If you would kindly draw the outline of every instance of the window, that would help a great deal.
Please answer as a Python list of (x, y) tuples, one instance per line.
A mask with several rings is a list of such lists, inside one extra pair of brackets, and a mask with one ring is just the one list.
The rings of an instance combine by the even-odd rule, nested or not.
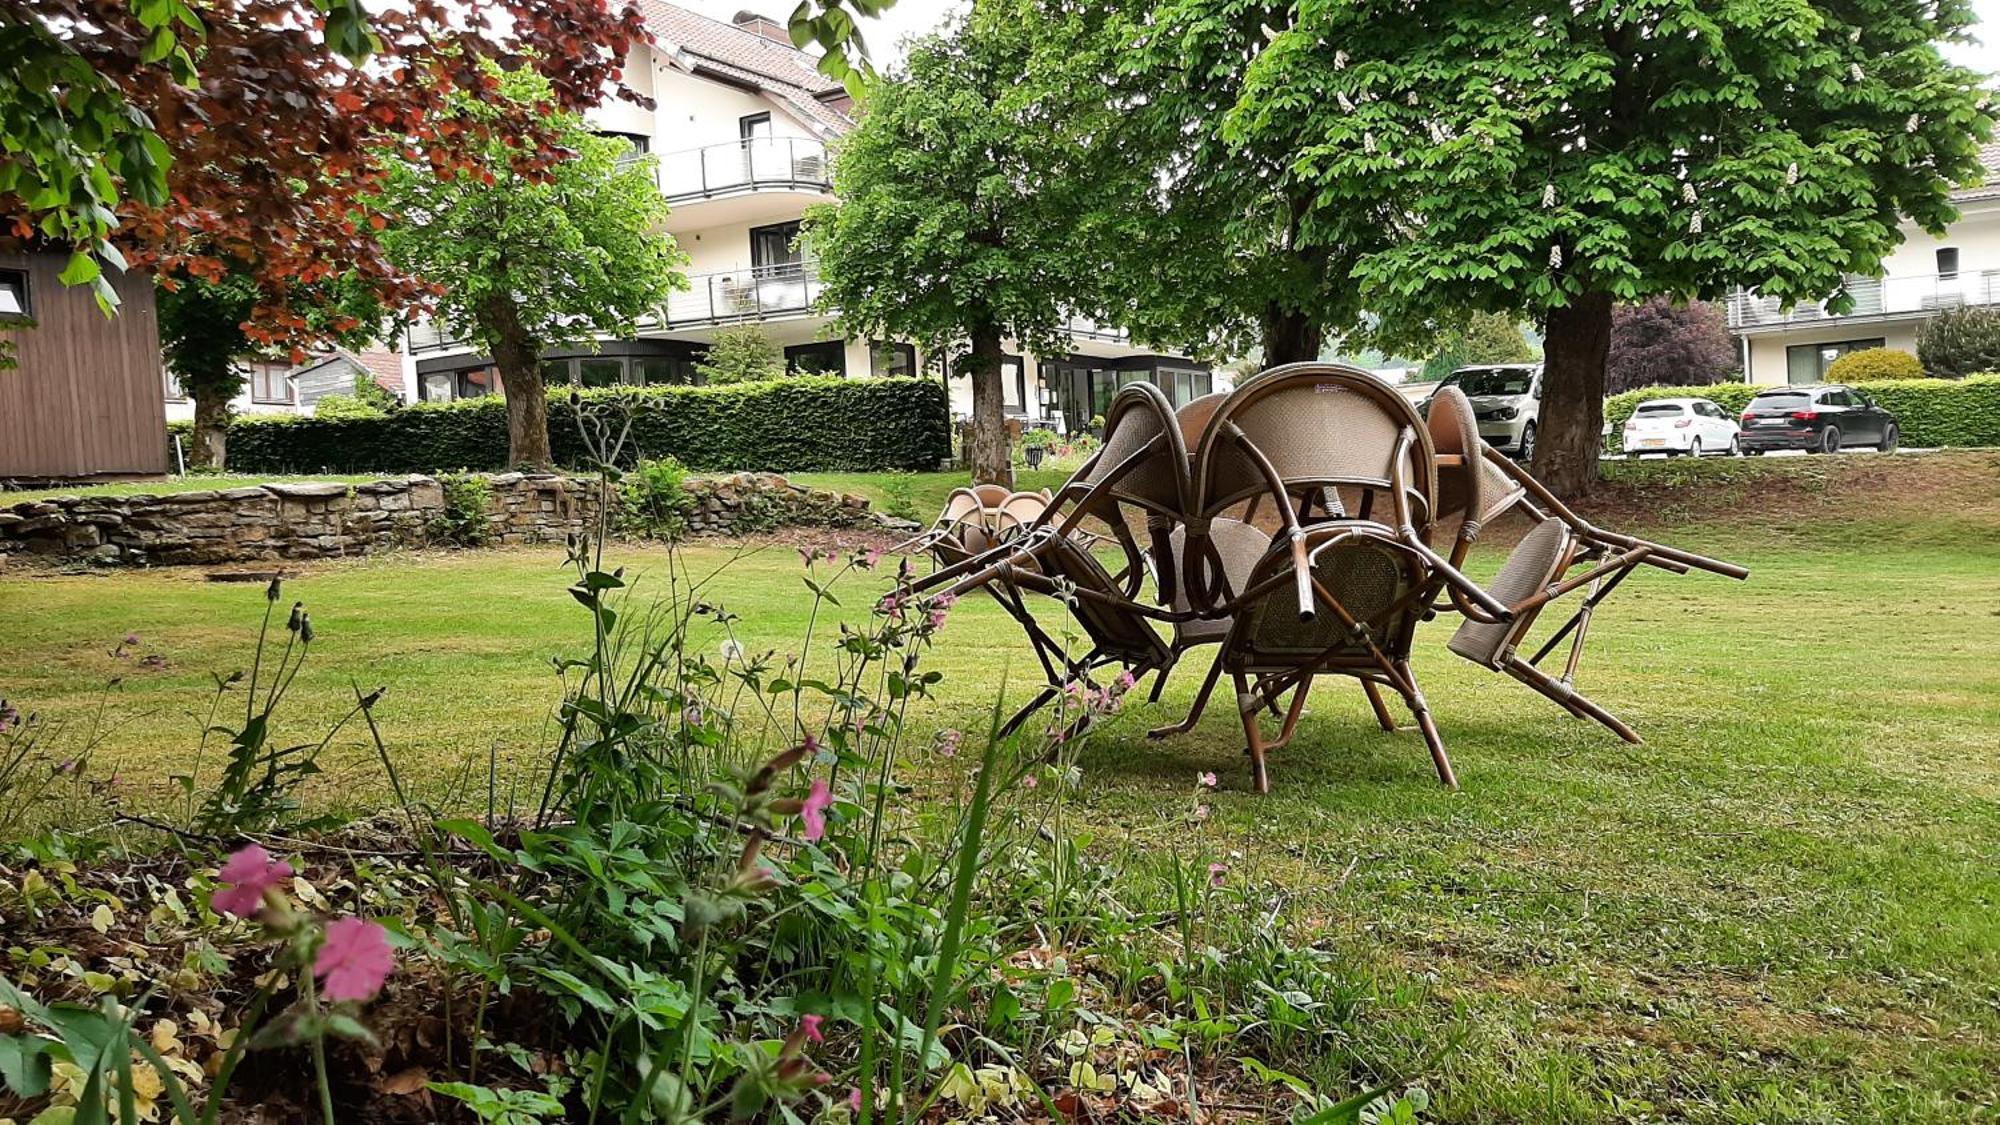
[(618, 385), (624, 381), (625, 361), (620, 357), (595, 357), (578, 360), (579, 381), (583, 387), (604, 387)]
[(787, 366), (793, 373), (807, 373), (828, 374), (845, 377), (846, 373), (845, 346), (843, 341), (835, 340), (787, 347), (785, 351)]
[(635, 381), (648, 386), (693, 384), (696, 379), (694, 368), (696, 361), (688, 358), (667, 356), (636, 357), (633, 361)]
[(1959, 250), (1953, 246), (1937, 249), (1935, 256), (1938, 276), (1940, 281), (1956, 280), (1959, 270)]
[(1183, 368), (1161, 367), (1159, 374), (1159, 383), (1177, 408), (1209, 393), (1212, 385), (1212, 376), (1207, 372)]
[(1787, 348), (1787, 383), (1794, 385), (1823, 382), (1827, 368), (1841, 356), (1853, 351), (1884, 347), (1885, 338), (1867, 339), (1792, 346)]
[(1634, 414), (1649, 416), (1684, 416), (1685, 410), (1683, 405), (1676, 403), (1649, 403), (1640, 405), (1636, 410)]
[(165, 397), (167, 401), (178, 402), (185, 401), (187, 396), (178, 379), (171, 371), (163, 370), (164, 388)]
[(796, 244), (801, 228), (800, 222), (793, 221), (764, 227), (752, 228), (749, 233), (753, 271), (757, 276), (774, 276), (801, 273), (803, 254)]
[(1834, 389), (1820, 393), (1819, 402), (1824, 405), (1845, 407), (1855, 405), (1846, 389)]
[(456, 373), (456, 396), (462, 398), (482, 397), (494, 393), (499, 384), (497, 370), (493, 368), (480, 368)]
[(573, 361), (566, 359), (545, 360), (539, 365), (543, 381), (546, 386), (554, 386), (567, 384), (573, 381)]
[(765, 112), (741, 117), (739, 121), (739, 137), (746, 142), (759, 139), (770, 139), (773, 134), (771, 113)]
[(914, 376), (917, 372), (915, 349), (912, 344), (892, 342), (886, 343), (877, 341), (871, 344), (871, 372), (878, 377), (901, 377)]
[(1447, 384), (1456, 384), (1467, 396), (1517, 396), (1529, 394), (1535, 374), (1531, 367), (1518, 368), (1469, 369), (1456, 372), (1446, 380)]
[(1001, 363), (1001, 379), (1003, 387), (1003, 410), (1008, 413), (1026, 414), (1026, 387), (1023, 360), (1017, 356), (1003, 356)]
[(26, 320), (32, 317), (28, 275), (24, 270), (0, 269), (0, 320)]
[(252, 363), (250, 367), (250, 385), (252, 402), (266, 404), (291, 404), (292, 392), (288, 377), (289, 369), (286, 365), (266, 363)]

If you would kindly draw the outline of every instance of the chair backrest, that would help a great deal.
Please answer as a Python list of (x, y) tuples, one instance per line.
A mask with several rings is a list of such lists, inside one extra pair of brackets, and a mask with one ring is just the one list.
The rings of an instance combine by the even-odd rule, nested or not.
[[(1569, 565), (1578, 539), (1574, 531), (1562, 520), (1548, 519), (1536, 525), (1520, 542), (1485, 589), (1504, 605), (1513, 606), (1552, 585)], [(1539, 615), (1540, 605), (1516, 613), (1511, 623), (1487, 623), (1467, 618), (1446, 645), (1453, 652), (1480, 665), (1497, 668), (1505, 654), (1520, 642)]]
[[(1247, 589), (1251, 576), (1270, 548), (1272, 538), (1260, 529), (1236, 520), (1218, 518), (1210, 523), (1208, 539), (1220, 564), (1222, 578), (1227, 583), (1226, 593), (1232, 596)], [(1188, 530), (1183, 526), (1174, 528), (1169, 537), (1171, 555), (1184, 567)], [(1167, 604), (1175, 611), (1187, 612), (1194, 608), (1184, 585), (1171, 591), (1162, 592), (1172, 594)]]
[(983, 506), (995, 510), (1013, 493), (1007, 486), (989, 483), (975, 484), (971, 490)]
[[(1307, 560), (1314, 582), (1312, 619), (1301, 621), (1297, 583), (1286, 577), (1295, 572), (1290, 550), (1269, 551), (1251, 574), (1250, 589), (1265, 588), (1245, 606), (1223, 654), (1226, 666), (1239, 670), (1271, 670), (1330, 658), (1335, 662), (1374, 666), (1368, 640), (1390, 660), (1407, 659), (1424, 606), (1413, 593), (1428, 580), (1428, 570), (1416, 554), (1378, 529), (1372, 532), (1332, 523), (1306, 529)], [(1340, 609), (1367, 630), (1368, 642), (1351, 634), (1341, 614), (1321, 596), (1321, 590), (1339, 602)]]
[(1171, 402), (1159, 388), (1147, 382), (1134, 382), (1118, 390), (1106, 412), (1104, 446), (1056, 494), (1063, 497), (1103, 483), (1108, 498), (1177, 520), (1186, 513), (1191, 490), (1187, 449)]
[(1398, 390), (1367, 371), (1344, 365), (1310, 362), (1271, 368), (1238, 387), (1210, 416), (1194, 458), (1195, 509), (1203, 516), (1213, 516), (1237, 502), (1271, 490), (1265, 475), (1242, 444), (1247, 441), (1266, 457), (1290, 496), (1343, 488), (1379, 493), (1389, 492), (1394, 477), (1401, 475), (1415, 527), (1427, 530), (1436, 508), (1435, 467), (1429, 434), (1414, 408)]
[(1219, 391), (1192, 399), (1177, 410), (1176, 414), (1182, 433), (1184, 445), (1191, 451), (1197, 448), (1208, 421), (1229, 395), (1229, 391)]
[(1008, 496), (998, 507), (996, 514), (996, 525), (999, 532), (1004, 535), (1029, 527), (1045, 512), (1051, 502), (1049, 496), (1042, 492), (1017, 492)]
[[(1090, 552), (1074, 540), (1063, 537), (1053, 537), (1037, 561), (1042, 574), (1067, 581), (1078, 591), (1088, 591), (1100, 597), (1076, 596), (1068, 601), (1069, 608), (1095, 647), (1128, 663), (1145, 662), (1159, 667), (1170, 659), (1170, 649), (1145, 618), (1131, 607), (1118, 584)], [(1107, 604), (1106, 599), (1114, 599), (1118, 604)]]
[(1426, 423), (1437, 459), (1458, 458), (1458, 464), (1437, 468), (1438, 519), (1461, 517), (1460, 540), (1466, 544), (1476, 538), (1486, 524), (1525, 498), (1526, 490), (1493, 463), (1479, 434), (1475, 409), (1460, 388), (1447, 385), (1432, 397)]

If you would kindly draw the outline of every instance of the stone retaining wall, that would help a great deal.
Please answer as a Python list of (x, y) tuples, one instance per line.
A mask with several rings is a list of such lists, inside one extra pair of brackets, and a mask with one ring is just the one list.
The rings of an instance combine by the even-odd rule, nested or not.
[[(0, 508), (0, 564), (28, 562), (133, 565), (218, 564), (363, 555), (398, 546), (444, 545), (452, 539), (441, 518), (447, 515), (446, 486), (435, 477), (413, 476), (354, 485), (330, 482), (281, 483), (170, 494), (93, 497), (57, 497)], [(794, 526), (839, 527), (880, 526), (864, 498), (793, 485), (777, 474), (748, 474), (687, 481), (687, 525), (693, 535), (729, 535)], [(488, 541), (503, 544), (554, 542), (597, 525), (597, 482), (559, 475), (507, 473), (485, 475)]]

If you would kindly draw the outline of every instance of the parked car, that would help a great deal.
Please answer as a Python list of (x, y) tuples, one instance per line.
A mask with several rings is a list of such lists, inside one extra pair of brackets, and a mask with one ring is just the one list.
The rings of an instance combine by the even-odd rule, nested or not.
[(1627, 455), (1661, 451), (1669, 456), (1714, 454), (1737, 455), (1739, 451), (1739, 426), (1713, 402), (1704, 398), (1689, 397), (1652, 400), (1640, 403), (1625, 423), (1622, 444)]
[(1859, 390), (1841, 384), (1777, 387), (1756, 394), (1740, 417), (1742, 450), (1755, 456), (1776, 449), (1803, 449), (1811, 453), (1832, 453), (1847, 447), (1872, 446), (1885, 452), (1893, 451), (1901, 440), (1897, 418)]
[[(1487, 444), (1524, 462), (1532, 460), (1537, 429), (1542, 388), (1542, 364), (1471, 365), (1454, 371), (1439, 383), (1439, 387), (1456, 386), (1468, 397), (1474, 410), (1480, 436)], [(1427, 417), (1429, 402), (1427, 397), (1419, 408)]]

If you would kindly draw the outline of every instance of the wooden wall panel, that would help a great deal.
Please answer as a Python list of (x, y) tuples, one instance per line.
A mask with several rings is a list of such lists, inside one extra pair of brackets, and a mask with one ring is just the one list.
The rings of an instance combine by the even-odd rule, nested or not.
[(122, 303), (114, 318), (101, 314), (87, 288), (65, 286), (57, 277), (66, 258), (60, 254), (0, 251), (0, 268), (27, 270), (36, 328), (9, 331), (19, 363), (15, 369), (0, 370), (0, 477), (81, 476), (101, 474), (157, 474), (167, 472), (163, 379), (151, 278), (132, 270), (114, 278)]

